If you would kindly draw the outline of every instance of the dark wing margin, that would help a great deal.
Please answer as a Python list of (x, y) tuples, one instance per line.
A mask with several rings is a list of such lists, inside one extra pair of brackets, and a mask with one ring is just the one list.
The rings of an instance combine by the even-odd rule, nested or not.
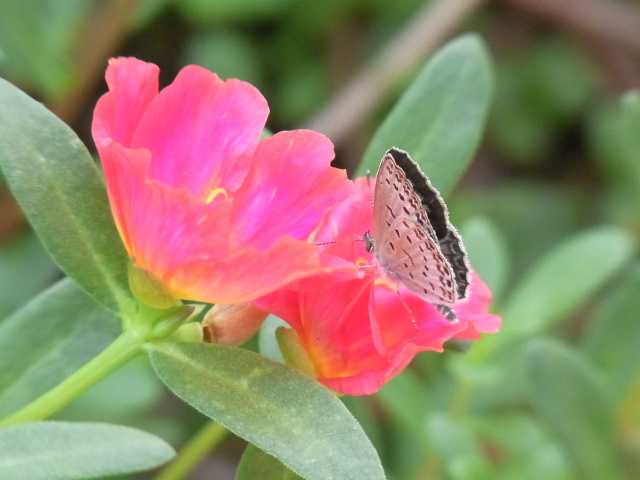
[(397, 165), (405, 174), (408, 180), (412, 183), (414, 190), (427, 214), (431, 227), (435, 232), (442, 253), (449, 263), (454, 272), (457, 288), (458, 300), (463, 300), (469, 297), (470, 268), (462, 240), (454, 226), (450, 222), (447, 207), (437, 189), (433, 187), (427, 177), (421, 170), (417, 163), (412, 160), (408, 153), (393, 146), (385, 155), (391, 155)]

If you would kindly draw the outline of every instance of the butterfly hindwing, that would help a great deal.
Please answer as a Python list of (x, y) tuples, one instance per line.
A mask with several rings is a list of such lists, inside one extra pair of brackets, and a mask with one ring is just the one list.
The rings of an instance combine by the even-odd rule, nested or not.
[(429, 220), (430, 227), (435, 234), (441, 251), (453, 269), (456, 280), (458, 301), (468, 298), (470, 278), (470, 268), (462, 241), (456, 229), (450, 222), (447, 208), (445, 203), (437, 189), (433, 187), (428, 178), (411, 158), (407, 152), (396, 148), (392, 148), (384, 155), (392, 157), (396, 168), (402, 170), (412, 187), (413, 193), (419, 198), (422, 208)]
[(469, 274), (470, 270), (462, 242), (455, 228), (450, 224), (446, 207), (439, 193), (407, 153), (394, 147), (383, 157), (377, 176), (374, 197), (374, 233), (376, 238), (374, 248), (370, 234), (365, 236), (369, 250), (373, 252), (383, 272), (401, 283), (424, 299), (442, 308), (468, 298)]
[(425, 232), (421, 225), (409, 218), (400, 217), (395, 219), (376, 244), (376, 253), (380, 266), (393, 277), (401, 281), (405, 286), (424, 299), (432, 303), (454, 304), (457, 299), (455, 277), (452, 269), (440, 250), (436, 241)]

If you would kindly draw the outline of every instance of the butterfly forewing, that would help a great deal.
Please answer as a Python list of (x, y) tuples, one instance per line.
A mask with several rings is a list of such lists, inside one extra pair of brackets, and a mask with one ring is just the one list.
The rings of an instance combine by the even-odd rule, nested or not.
[(438, 247), (437, 242), (426, 233), (421, 225), (409, 218), (401, 217), (395, 219), (376, 243), (375, 251), (380, 266), (392, 276), (401, 281), (401, 283), (424, 299), (432, 303), (454, 304), (457, 299), (455, 279), (452, 269)]
[(377, 175), (374, 199), (374, 225), (375, 245), (371, 244), (371, 236), (366, 236), (381, 269), (386, 273), (426, 300), (441, 306), (454, 304), (468, 297), (469, 269), (464, 248), (455, 228), (449, 223), (447, 209), (438, 192), (406, 152), (392, 147), (383, 158)]
[(430, 227), (435, 233), (440, 249), (452, 268), (455, 276), (458, 300), (468, 299), (468, 293), (470, 269), (462, 241), (456, 229), (450, 222), (447, 207), (438, 190), (432, 185), (427, 177), (410, 157), (408, 153), (396, 148), (392, 148), (385, 154), (392, 157), (396, 168), (401, 169), (412, 187), (414, 193), (420, 200), (422, 209), (428, 216)]
[(376, 184), (374, 196), (374, 235), (379, 235), (386, 230), (397, 217), (408, 217), (419, 223), (436, 240), (436, 235), (422, 206), (419, 198), (414, 192), (403, 171), (397, 167), (392, 156), (388, 154), (382, 160), (376, 179)]

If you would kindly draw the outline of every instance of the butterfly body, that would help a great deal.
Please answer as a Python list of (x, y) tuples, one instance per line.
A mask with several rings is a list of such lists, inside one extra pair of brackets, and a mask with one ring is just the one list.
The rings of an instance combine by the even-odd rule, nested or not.
[(383, 157), (377, 176), (374, 198), (374, 226), (375, 244), (370, 234), (365, 234), (365, 247), (374, 254), (379, 268), (385, 275), (402, 284), (425, 300), (436, 305), (448, 318), (455, 319), (455, 315), (449, 307), (469, 297), (469, 265), (462, 242), (456, 230), (449, 221), (447, 209), (439, 193), (406, 152), (392, 147)]

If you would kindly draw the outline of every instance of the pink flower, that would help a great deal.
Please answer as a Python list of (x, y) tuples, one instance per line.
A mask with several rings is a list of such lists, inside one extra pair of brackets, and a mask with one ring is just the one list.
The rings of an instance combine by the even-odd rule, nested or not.
[[(335, 281), (330, 281), (331, 273), (319, 275), (275, 292), (254, 302), (257, 306), (275, 314), (287, 322), (297, 334), (297, 340), (306, 353), (320, 382), (338, 392), (349, 395), (371, 394), (404, 369), (418, 351), (442, 351), (444, 342), (452, 338), (471, 339), (481, 338), (479, 332), (494, 333), (500, 328), (500, 316), (487, 313), (492, 295), (477, 274), (473, 274), (470, 299), (453, 307), (459, 319), (456, 323), (449, 322), (432, 306), (402, 286), (398, 295), (398, 286), (381, 276), (376, 270), (368, 270), (361, 278), (340, 281), (337, 271)], [(375, 264), (373, 257), (365, 248), (361, 236), (372, 227), (372, 211), (370, 189), (361, 178), (354, 183), (352, 195), (330, 212), (320, 228), (315, 241), (321, 242), (339, 238), (338, 242), (327, 246), (325, 254), (345, 259), (358, 266)]]
[(106, 75), (109, 91), (99, 101), (94, 113), (93, 134), (103, 166), (112, 211), (127, 252), (135, 265), (156, 279), (176, 298), (218, 303), (236, 303), (251, 300), (310, 274), (326, 271), (330, 268), (316, 246), (306, 241), (329, 207), (346, 196), (350, 185), (344, 172), (328, 166), (334, 155), (332, 143), (319, 133), (302, 130), (282, 132), (259, 142), (268, 114), (268, 104), (256, 88), (239, 80), (222, 81), (215, 74), (196, 66), (184, 67), (171, 85), (158, 92), (158, 67), (132, 58), (118, 58), (110, 60)]

